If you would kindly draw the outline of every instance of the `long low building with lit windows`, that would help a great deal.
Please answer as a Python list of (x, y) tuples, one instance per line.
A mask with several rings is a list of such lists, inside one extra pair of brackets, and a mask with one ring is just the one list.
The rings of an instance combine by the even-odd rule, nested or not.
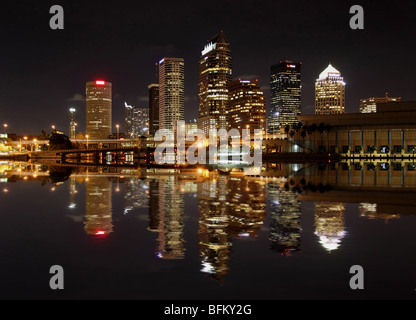
[(360, 113), (325, 115), (301, 115), (297, 118), (303, 125), (302, 129), (297, 132), (293, 139), (299, 145), (310, 151), (337, 153), (347, 157), (354, 156), (401, 156), (405, 157), (414, 156), (416, 149), (416, 101), (406, 101), (404, 102), (390, 102), (377, 105), (377, 112), (364, 114)]

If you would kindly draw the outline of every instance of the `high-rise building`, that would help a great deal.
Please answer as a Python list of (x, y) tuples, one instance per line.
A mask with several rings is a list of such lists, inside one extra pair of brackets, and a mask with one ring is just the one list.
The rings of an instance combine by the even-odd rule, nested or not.
[(159, 84), (151, 84), (148, 86), (149, 98), (149, 134), (153, 136), (159, 129)]
[(159, 129), (169, 129), (176, 133), (177, 121), (184, 121), (184, 59), (180, 58), (172, 58), (166, 57), (159, 62)]
[(69, 134), (70, 139), (75, 139), (76, 137), (76, 127), (77, 125), (75, 119), (75, 114), (76, 110), (75, 108), (71, 108), (69, 109), (70, 115), (70, 125), (69, 130), (70, 136)]
[(229, 83), (229, 100), (228, 109), (229, 129), (238, 129), (242, 133), (241, 129), (250, 129), (251, 131), (257, 129), (266, 130), (266, 107), (264, 94), (259, 87), (257, 80), (237, 80)]
[(124, 118), (125, 126), (125, 137), (131, 139), (137, 138), (141, 136), (147, 135), (149, 131), (149, 108), (140, 108), (129, 105), (125, 102), (125, 120)]
[(297, 117), (301, 112), (301, 62), (295, 62), (286, 60), (274, 65), (271, 67), (270, 98), (271, 109), (268, 120), (268, 131), (271, 133), (278, 133), (280, 128), (288, 125), (292, 125), (298, 122)]
[(322, 73), (321, 73), (316, 81), (315, 86), (315, 114), (321, 115), (340, 114), (345, 113), (345, 88), (346, 84), (340, 72), (336, 69), (330, 64)]
[(112, 132), (112, 84), (109, 82), (99, 80), (95, 81), (87, 82), (86, 87), (86, 135), (88, 135), (90, 139), (108, 139)]
[(401, 101), (401, 97), (388, 97), (388, 93), (386, 93), (385, 97), (372, 97), (364, 99), (360, 99), (360, 113), (373, 113), (377, 112), (377, 104), (391, 102), (399, 102)]
[(232, 60), (228, 42), (222, 30), (218, 35), (214, 36), (206, 45), (201, 54), (199, 62), (198, 91), (199, 105), (198, 128), (209, 134), (209, 129), (224, 129), (228, 130), (228, 86), (232, 79)]

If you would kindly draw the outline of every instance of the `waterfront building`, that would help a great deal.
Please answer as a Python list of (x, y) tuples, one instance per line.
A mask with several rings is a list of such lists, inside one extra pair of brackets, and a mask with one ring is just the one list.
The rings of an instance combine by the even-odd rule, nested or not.
[(290, 126), (297, 123), (297, 117), (301, 112), (301, 62), (295, 62), (286, 60), (272, 66), (271, 69), (270, 92), (270, 104), (271, 108), (268, 120), (268, 132), (273, 133), (279, 133), (281, 127)]
[(149, 100), (149, 134), (153, 136), (159, 129), (159, 84), (157, 84), (153, 83), (148, 86)]
[(320, 73), (319, 77), (316, 81), (315, 86), (315, 114), (320, 115), (324, 115), (341, 114), (345, 113), (345, 88), (346, 84), (340, 72), (336, 69), (330, 64), (324, 71)]
[(88, 135), (90, 139), (108, 139), (112, 132), (112, 84), (109, 82), (99, 80), (95, 81), (91, 81), (86, 83), (86, 135)]
[(184, 103), (185, 99), (184, 92), (184, 59), (180, 58), (176, 58), (164, 57), (159, 63), (159, 129), (169, 129), (176, 133), (177, 127), (177, 121), (184, 121)]
[(228, 131), (228, 86), (232, 79), (232, 59), (228, 41), (223, 31), (212, 38), (205, 46), (202, 52), (199, 60), (198, 77), (198, 95), (199, 103), (198, 128), (202, 130), (205, 134), (209, 134), (209, 129), (216, 129), (214, 130), (225, 129)]
[(242, 129), (250, 129), (250, 133), (257, 128), (265, 132), (266, 126), (266, 107), (265, 98), (263, 92), (261, 91), (257, 80), (240, 80), (232, 81), (229, 85), (229, 100), (228, 109), (229, 129), (237, 129), (241, 132)]
[(406, 156), (404, 157), (413, 156), (416, 150), (416, 101), (403, 101), (399, 102), (390, 102), (378, 104), (376, 113), (365, 113), (335, 114), (327, 116), (315, 115), (302, 115), (298, 117), (299, 120), (307, 130), (315, 126), (316, 127), (322, 126), (324, 130), (311, 132), (302, 137), (297, 135), (292, 138), (298, 144), (308, 150), (334, 153), (338, 153), (344, 156)]
[(377, 104), (391, 102), (399, 102), (401, 101), (401, 97), (389, 97), (387, 92), (385, 96), (386, 97), (372, 97), (364, 99), (360, 99), (360, 113), (370, 113), (377, 112)]

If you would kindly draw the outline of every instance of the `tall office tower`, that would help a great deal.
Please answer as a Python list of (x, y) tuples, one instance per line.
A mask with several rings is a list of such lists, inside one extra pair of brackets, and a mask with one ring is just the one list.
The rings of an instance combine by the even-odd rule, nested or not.
[(95, 81), (87, 82), (86, 87), (86, 135), (88, 135), (90, 139), (108, 139), (112, 132), (112, 84), (109, 82), (99, 80)]
[(202, 52), (199, 62), (198, 91), (199, 105), (198, 128), (209, 134), (209, 129), (226, 129), (228, 132), (228, 86), (232, 79), (232, 59), (228, 41), (222, 30), (218, 35), (214, 36), (207, 44)]
[(69, 131), (70, 135), (70, 139), (75, 139), (76, 137), (76, 127), (77, 125), (75, 121), (75, 114), (76, 110), (75, 108), (71, 108), (69, 109), (70, 115), (70, 126)]
[(321, 73), (316, 81), (315, 86), (315, 113), (319, 115), (341, 114), (345, 113), (345, 88), (346, 84), (343, 79), (340, 72), (336, 69), (330, 64), (322, 73)]
[(153, 136), (159, 129), (159, 84), (151, 84), (148, 86), (149, 96), (149, 134)]
[(385, 97), (373, 97), (365, 99), (360, 99), (360, 113), (373, 113), (377, 112), (377, 104), (385, 103), (390, 102), (399, 102), (401, 101), (401, 97), (388, 97), (388, 93), (386, 93)]
[(159, 129), (169, 129), (176, 133), (177, 121), (184, 121), (184, 59), (180, 58), (164, 58), (159, 63)]
[(286, 60), (272, 66), (271, 69), (271, 87), (270, 98), (271, 108), (268, 120), (268, 131), (271, 133), (278, 133), (280, 128), (288, 125), (292, 125), (298, 122), (297, 117), (301, 112), (301, 62), (294, 62)]
[(125, 131), (126, 137), (132, 139), (140, 137), (148, 134), (149, 130), (149, 108), (140, 108), (129, 105), (125, 102)]
[(256, 129), (260, 129), (264, 131), (266, 128), (266, 110), (265, 97), (258, 84), (257, 80), (237, 80), (229, 83), (229, 100), (228, 109), (229, 129), (238, 129), (242, 133), (241, 129), (250, 129), (251, 132)]
[(134, 134), (133, 128), (134, 124), (134, 106), (128, 105), (125, 101), (124, 117), (125, 137), (131, 139), (129, 138), (133, 138)]

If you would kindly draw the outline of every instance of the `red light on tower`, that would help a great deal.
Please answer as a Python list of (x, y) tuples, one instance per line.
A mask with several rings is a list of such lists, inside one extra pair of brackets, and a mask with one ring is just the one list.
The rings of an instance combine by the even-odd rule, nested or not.
[(99, 80), (98, 79), (95, 83), (97, 84), (95, 85), (105, 85), (105, 81)]

